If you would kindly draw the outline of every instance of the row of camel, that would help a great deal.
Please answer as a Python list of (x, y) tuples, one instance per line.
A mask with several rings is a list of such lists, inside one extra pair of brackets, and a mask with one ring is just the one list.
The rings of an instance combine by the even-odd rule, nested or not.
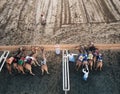
[[(41, 72), (42, 70), (42, 75), (43, 75), (45, 71), (48, 75), (49, 74), (48, 69), (48, 65), (47, 67), (46, 60), (45, 51), (43, 47), (35, 47), (31, 48), (31, 52), (30, 54), (26, 56), (25, 54), (24, 56), (25, 49), (24, 47), (20, 47), (16, 53), (16, 54), (6, 59), (6, 66), (10, 74), (12, 74), (12, 69), (18, 70), (18, 72), (23, 72), (21, 73), (25, 74), (24, 68), (25, 69), (29, 71), (31, 75), (35, 75), (32, 71), (32, 65), (36, 66), (40, 66)], [(99, 61), (97, 57), (103, 57), (100, 55), (102, 54), (100, 54), (98, 49), (96, 48), (95, 48), (94, 44), (91, 44), (90, 46), (86, 48), (87, 47), (80, 46), (79, 52), (80, 52), (76, 61), (76, 70), (78, 71), (81, 66), (82, 64), (82, 66), (87, 65), (89, 65), (91, 70), (94, 68), (99, 69), (101, 70), (103, 65), (103, 63), (102, 58), (99, 59)], [(41, 50), (42, 54), (42, 56), (41, 63), (38, 63), (37, 58), (39, 53), (38, 52), (39, 48)], [(86, 60), (83, 58), (87, 58)], [(87, 57), (84, 56), (87, 55)], [(84, 52), (89, 52), (87, 53)], [(95, 55), (96, 54), (98, 55)]]
[(98, 48), (95, 47), (93, 43), (92, 43), (87, 47), (88, 46), (83, 47), (85, 46), (81, 46), (79, 51), (80, 53), (77, 58), (76, 63), (76, 70), (78, 71), (81, 66), (87, 66), (85, 65), (89, 66), (90, 70), (94, 69), (97, 70), (99, 69), (101, 72), (103, 65), (103, 56), (100, 52)]
[(40, 66), (41, 67), (42, 75), (43, 75), (46, 70), (47, 74), (49, 74), (48, 69), (46, 62), (46, 58), (44, 48), (40, 48), (41, 49), (42, 54), (42, 58), (41, 63), (38, 63), (37, 59), (38, 53), (38, 49), (40, 49), (37, 47), (35, 47), (31, 48), (31, 53), (29, 55), (25, 56), (25, 48), (24, 47), (20, 47), (16, 52), (16, 54), (15, 55), (10, 57), (6, 59), (6, 66), (8, 70), (9, 73), (12, 74), (12, 69), (14, 69), (18, 71), (20, 73), (21, 71), (24, 75), (25, 73), (24, 69), (25, 71), (25, 69), (28, 70), (31, 75), (35, 75), (32, 71), (32, 65), (36, 66)]

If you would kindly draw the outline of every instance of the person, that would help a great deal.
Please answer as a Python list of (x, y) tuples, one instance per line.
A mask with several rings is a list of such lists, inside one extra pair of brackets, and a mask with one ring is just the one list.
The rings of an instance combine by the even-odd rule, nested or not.
[(88, 65), (86, 65), (85, 68), (82, 69), (83, 74), (84, 72), (83, 79), (85, 81), (87, 81), (89, 73)]
[(42, 55), (41, 66), (42, 76), (46, 70), (47, 75), (48, 74), (50, 74), (48, 71), (48, 67), (46, 62), (47, 60), (45, 55), (44, 48), (42, 48), (41, 51), (42, 51)]
[(44, 15), (42, 13), (41, 15), (41, 25), (46, 25), (46, 20)]
[(79, 54), (69, 53), (68, 55), (69, 63), (75, 63), (75, 57), (73, 57), (78, 55)]
[(89, 51), (88, 56), (88, 60), (93, 60), (93, 55), (91, 51)]

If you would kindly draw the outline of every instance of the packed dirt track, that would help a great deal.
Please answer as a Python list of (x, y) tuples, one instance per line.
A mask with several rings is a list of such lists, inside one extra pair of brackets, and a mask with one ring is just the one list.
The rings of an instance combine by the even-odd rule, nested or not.
[[(61, 45), (55, 44), (57, 45), (18, 45), (14, 46), (16, 45), (12, 46), (0, 46), (0, 51), (14, 51), (21, 47), (24, 47), (26, 51), (27, 50), (32, 50), (32, 48), (39, 48), (36, 50), (41, 50), (41, 48), (43, 48), (47, 51), (54, 51), (58, 48), (61, 50), (66, 50), (64, 49), (71, 50), (76, 50), (80, 49), (80, 46), (82, 45), (78, 44), (80, 45), (76, 44), (59, 44)], [(95, 47), (99, 49), (100, 50), (117, 50), (118, 49), (119, 51), (120, 47), (120, 44), (95, 44)]]
[[(103, 55), (103, 67), (102, 71), (98, 71), (94, 70), (90, 71), (89, 77), (87, 82), (83, 81), (82, 76), (82, 69), (75, 71), (75, 64), (69, 64), (70, 72), (70, 91), (67, 93), (70, 94), (120, 94), (120, 34), (120, 0), (0, 0), (0, 57), (4, 50), (10, 50), (11, 52), (9, 56), (10, 57), (14, 51), (18, 48), (22, 46), (27, 48), (28, 54), (32, 46), (33, 47), (44, 47), (46, 51), (47, 61), (48, 66), (50, 74), (48, 75), (46, 74), (42, 76), (40, 68), (38, 65), (37, 67), (33, 66), (33, 71), (35, 74), (35, 76), (31, 76), (26, 70), (26, 74), (17, 73), (16, 71), (12, 71), (11, 76), (8, 72), (5, 64), (0, 74), (0, 94), (64, 94), (62, 86), (62, 52), (61, 50), (60, 55), (56, 55), (55, 52), (56, 48), (60, 47), (60, 50), (67, 49), (74, 53), (79, 53), (79, 51), (73, 49), (77, 46), (82, 45), (87, 45), (91, 42), (93, 42), (97, 48), (98, 47)], [(45, 16), (46, 21), (46, 25), (41, 25), (41, 14)], [(41, 60), (41, 52), (39, 52), (38, 58), (38, 62), (42, 61)]]
[[(0, 38), (1, 40), (0, 45), (22, 45), (27, 44), (31, 45), (32, 44), (36, 45), (45, 44), (54, 44), (58, 43), (69, 44), (83, 43), (84, 40), (84, 44), (85, 43), (89, 41), (93, 41), (96, 43), (120, 43), (119, 39), (120, 35), (120, 30), (119, 26), (120, 22), (120, 5), (119, 0), (73, 0), (75, 1), (69, 0), (39, 0), (19, 0), (19, 3), (17, 0), (11, 1), (13, 0), (0, 0), (0, 34)], [(45, 15), (46, 21), (46, 26), (42, 26), (41, 23), (41, 14)]]

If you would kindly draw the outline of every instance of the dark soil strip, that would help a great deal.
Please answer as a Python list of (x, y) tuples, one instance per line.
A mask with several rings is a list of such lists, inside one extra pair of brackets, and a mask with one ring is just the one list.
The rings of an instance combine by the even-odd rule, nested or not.
[(107, 5), (104, 0), (99, 0), (100, 4), (101, 2), (102, 7), (100, 8), (102, 8), (104, 13), (105, 19), (106, 22), (113, 21), (117, 20), (116, 19), (109, 9)]
[(117, 7), (113, 1), (114, 0), (110, 0), (110, 1), (114, 7), (114, 8), (119, 15), (120, 15), (120, 13)]

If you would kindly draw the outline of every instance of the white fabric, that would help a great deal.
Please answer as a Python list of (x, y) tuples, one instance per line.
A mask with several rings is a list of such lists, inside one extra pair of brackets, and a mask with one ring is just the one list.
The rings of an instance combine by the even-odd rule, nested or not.
[(79, 60), (83, 61), (83, 57), (84, 58), (81, 54), (79, 57)]
[(60, 48), (56, 48), (56, 54), (59, 55), (60, 53)]
[(88, 54), (88, 59), (93, 59), (93, 54)]
[(88, 78), (89, 72), (90, 71), (86, 72), (85, 69), (82, 70), (82, 71), (84, 74), (84, 78)]
[(42, 21), (45, 21), (45, 17), (43, 16), (41, 17)]
[(78, 55), (79, 54), (75, 54), (71, 53), (72, 54), (68, 54), (69, 60), (70, 61), (75, 62), (75, 60), (74, 55)]
[(34, 58), (30, 56), (26, 56), (25, 59), (26, 62), (29, 58), (30, 59), (34, 60)]
[(46, 65), (46, 60), (45, 58), (42, 62), (41, 60), (41, 65)]

